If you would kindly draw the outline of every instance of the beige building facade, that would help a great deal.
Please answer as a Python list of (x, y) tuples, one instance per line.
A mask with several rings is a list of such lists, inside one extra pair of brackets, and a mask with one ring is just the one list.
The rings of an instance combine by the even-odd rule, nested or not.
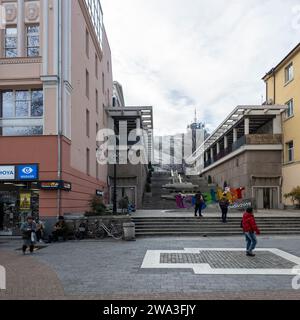
[[(112, 76), (111, 53), (103, 22), (103, 16), (100, 0), (50, 0), (36, 1), (14, 0), (0, 0), (0, 4), (6, 12), (6, 23), (0, 32), (0, 201), (4, 207), (0, 219), (0, 229), (9, 232), (29, 213), (39, 212), (41, 218), (46, 219), (70, 213), (81, 213), (89, 210), (89, 199), (99, 191), (103, 192), (108, 200), (107, 175), (107, 166), (98, 165), (96, 159), (96, 137), (97, 131), (107, 126), (107, 115), (104, 109), (112, 104)], [(21, 207), (25, 194), (29, 199), (30, 205)]]
[(287, 111), (282, 115), (283, 129), (283, 142), (284, 150), (282, 160), (282, 170), (283, 174), (282, 189), (283, 201), (286, 206), (290, 206), (293, 204), (290, 198), (285, 198), (284, 195), (290, 193), (295, 187), (300, 186), (300, 129), (299, 131), (300, 118), (300, 42), (282, 61), (265, 75), (263, 79), (266, 84), (266, 95), (268, 104), (283, 104), (287, 106)]

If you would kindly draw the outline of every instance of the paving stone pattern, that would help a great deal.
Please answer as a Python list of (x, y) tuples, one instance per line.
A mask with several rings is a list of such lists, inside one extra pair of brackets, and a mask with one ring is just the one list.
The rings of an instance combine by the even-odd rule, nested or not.
[(221, 269), (226, 269), (228, 268), (233, 269), (237, 268), (238, 269), (291, 269), (297, 265), (285, 259), (270, 252), (266, 251), (261, 251), (256, 257), (252, 258), (246, 257), (245, 252), (239, 251), (202, 251), (198, 254), (190, 253), (162, 253), (160, 256), (160, 263), (165, 264), (209, 264), (212, 268)]

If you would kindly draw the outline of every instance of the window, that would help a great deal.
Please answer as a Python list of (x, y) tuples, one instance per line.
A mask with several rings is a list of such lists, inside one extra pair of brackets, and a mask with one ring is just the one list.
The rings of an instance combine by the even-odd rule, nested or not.
[(96, 179), (99, 180), (99, 165), (97, 160), (96, 163)]
[(294, 144), (292, 140), (291, 142), (287, 143), (287, 161), (289, 162), (293, 162), (294, 160)]
[(291, 100), (286, 103), (286, 104), (288, 108), (286, 111), (286, 118), (289, 118), (293, 116), (294, 114), (294, 110), (293, 99), (291, 99)]
[(98, 57), (96, 53), (95, 55), (95, 75), (98, 80)]
[(96, 102), (96, 112), (99, 113), (99, 96), (97, 88), (95, 94), (96, 96), (95, 98)]
[(99, 141), (97, 141), (97, 137), (99, 129), (99, 125), (100, 124), (96, 123), (96, 146), (99, 147), (100, 145)]
[(100, 0), (85, 0), (93, 25), (94, 29), (96, 34), (101, 48), (102, 48), (103, 30), (103, 16)]
[(110, 71), (110, 64), (108, 60), (107, 65), (107, 70), (109, 74)]
[(102, 89), (104, 95), (105, 93), (105, 76), (103, 72), (102, 74)]
[(89, 99), (89, 73), (86, 69), (86, 95)]
[(90, 151), (88, 147), (86, 150), (86, 169), (87, 175), (90, 175)]
[(86, 54), (89, 59), (89, 33), (87, 29), (86, 29), (85, 44), (86, 50)]
[(39, 25), (29, 25), (26, 27), (27, 37), (27, 56), (30, 57), (36, 57), (40, 55), (40, 42), (39, 29)]
[(1, 94), (1, 110), (0, 114), (3, 119), (14, 118), (26, 118), (43, 117), (43, 90), (37, 89), (30, 90), (26, 90), (4, 91)]
[(90, 137), (90, 114), (89, 110), (86, 110), (86, 133), (87, 137)]
[(0, 119), (1, 117), (0, 135), (5, 136), (16, 136), (39, 135), (43, 135), (43, 116), (44, 112), (43, 101), (43, 90), (37, 89), (33, 89), (29, 90), (18, 90), (2, 91), (0, 94)]
[(17, 57), (17, 28), (15, 27), (7, 27), (5, 30), (5, 41), (4, 45), (5, 57), (8, 58), (12, 58)]
[(287, 83), (293, 80), (294, 78), (294, 72), (293, 65), (292, 63), (286, 67), (285, 70), (285, 83)]

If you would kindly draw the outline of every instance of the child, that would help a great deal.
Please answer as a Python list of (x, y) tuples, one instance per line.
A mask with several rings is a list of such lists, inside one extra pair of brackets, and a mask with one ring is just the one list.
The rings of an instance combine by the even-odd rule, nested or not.
[(255, 257), (255, 255), (252, 250), (255, 250), (257, 243), (257, 239), (255, 233), (260, 236), (260, 231), (257, 226), (256, 223), (253, 212), (253, 208), (248, 208), (244, 214), (243, 216), (242, 223), (242, 227), (245, 234), (246, 242), (247, 245), (246, 250), (246, 255), (250, 257)]

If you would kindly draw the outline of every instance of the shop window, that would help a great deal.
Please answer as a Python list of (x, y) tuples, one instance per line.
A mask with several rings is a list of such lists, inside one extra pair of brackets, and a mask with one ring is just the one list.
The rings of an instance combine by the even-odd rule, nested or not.
[(7, 27), (5, 30), (5, 36), (4, 47), (5, 57), (8, 58), (12, 58), (17, 57), (17, 28), (15, 27)]
[(30, 57), (36, 57), (40, 56), (40, 33), (39, 35), (40, 30), (39, 25), (28, 25), (27, 27), (26, 25), (27, 41), (27, 56)]

